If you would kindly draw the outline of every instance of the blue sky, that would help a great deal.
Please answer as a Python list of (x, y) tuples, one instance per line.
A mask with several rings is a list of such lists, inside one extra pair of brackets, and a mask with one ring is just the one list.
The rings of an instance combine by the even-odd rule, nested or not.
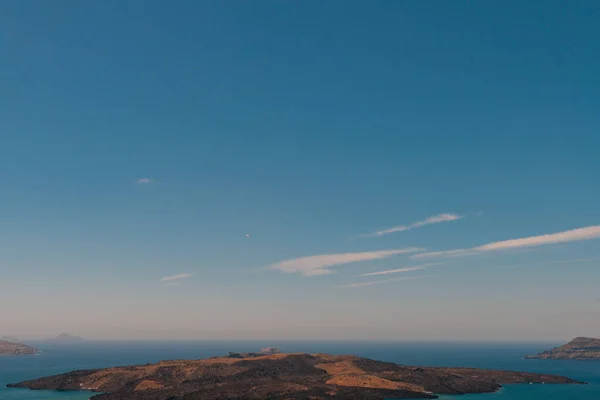
[(600, 74), (600, 8), (596, 1), (469, 1), (179, 2), (142, 1), (64, 2), (9, 1), (0, 3), (0, 171), (0, 318), (4, 335), (47, 336), (66, 331), (94, 338), (174, 338), (523, 339), (566, 339), (600, 332), (600, 207)]

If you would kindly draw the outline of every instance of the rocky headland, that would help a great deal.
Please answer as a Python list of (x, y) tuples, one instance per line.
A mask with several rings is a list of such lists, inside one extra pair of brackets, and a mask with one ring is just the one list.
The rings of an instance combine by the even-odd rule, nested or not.
[(17, 343), (3, 340), (0, 340), (0, 356), (14, 356), (31, 355), (35, 355), (37, 351), (36, 349), (30, 346), (21, 343)]
[(524, 357), (530, 359), (562, 359), (585, 360), (600, 360), (600, 339), (585, 337), (578, 337), (562, 346), (549, 350), (543, 352), (536, 355)]

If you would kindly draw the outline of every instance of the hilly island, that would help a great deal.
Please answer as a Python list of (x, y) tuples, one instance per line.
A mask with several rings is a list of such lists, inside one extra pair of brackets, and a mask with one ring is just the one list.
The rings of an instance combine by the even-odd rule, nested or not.
[(153, 364), (90, 370), (82, 370), (8, 385), (9, 387), (59, 391), (86, 390), (99, 393), (91, 398), (95, 400), (147, 400), (302, 399), (308, 400), (343, 399), (381, 400), (395, 398), (437, 398), (436, 394), (459, 394), (495, 392), (504, 384), (578, 384), (582, 383), (569, 378), (554, 375), (468, 368), (428, 367), (415, 367), (377, 361), (350, 355), (336, 356), (324, 354), (284, 353), (271, 354), (249, 353), (230, 353), (229, 356), (197, 360), (179, 360), (163, 361)]
[(548, 350), (533, 356), (527, 356), (526, 359), (562, 359), (585, 360), (600, 360), (600, 339), (585, 337), (577, 337), (565, 345)]
[(0, 356), (32, 355), (36, 354), (36, 349), (21, 343), (11, 342), (13, 341), (0, 340)]

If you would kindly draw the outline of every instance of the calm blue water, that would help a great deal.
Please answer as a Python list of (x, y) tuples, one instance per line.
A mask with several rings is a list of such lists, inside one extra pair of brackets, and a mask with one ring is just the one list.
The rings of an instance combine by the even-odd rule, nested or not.
[[(375, 359), (410, 365), (461, 366), (484, 368), (507, 369), (558, 374), (589, 382), (591, 385), (509, 385), (500, 393), (462, 396), (457, 399), (506, 400), (581, 400), (600, 399), (600, 361), (570, 361), (522, 360), (523, 355), (536, 353), (558, 344), (552, 343), (533, 344), (465, 343), (445, 343), (323, 342), (90, 342), (66, 345), (30, 342), (44, 352), (40, 355), (31, 357), (0, 357), (0, 400), (88, 400), (89, 393), (68, 393), (42, 392), (5, 388), (5, 384), (65, 372), (71, 370), (147, 363), (168, 359), (193, 359), (226, 354), (230, 351), (253, 351), (266, 346), (276, 346), (291, 352), (323, 352), (337, 354), (354, 354)], [(458, 400), (447, 395), (444, 399)]]

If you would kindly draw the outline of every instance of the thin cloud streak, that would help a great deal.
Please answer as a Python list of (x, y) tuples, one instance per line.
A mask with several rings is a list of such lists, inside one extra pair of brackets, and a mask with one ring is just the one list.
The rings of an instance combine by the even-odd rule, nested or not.
[(357, 275), (360, 276), (369, 276), (382, 275), (396, 273), (400, 273), (413, 271), (420, 270), (424, 269), (424, 267), (410, 267), (406, 268), (403, 268), (383, 271), (364, 274)]
[(417, 254), (410, 257), (411, 259), (415, 259), (437, 257), (444, 257), (474, 255), (490, 251), (506, 250), (533, 247), (545, 245), (595, 239), (600, 237), (600, 225), (597, 225), (555, 233), (516, 239), (494, 242), (468, 249), (461, 249)]
[(477, 247), (476, 250), (481, 251), (499, 250), (526, 247), (530, 247), (549, 244), (562, 243), (574, 241), (587, 240), (600, 237), (600, 225), (576, 229), (557, 233), (503, 241), (491, 243)]
[(148, 184), (152, 182), (152, 180), (148, 178), (141, 178), (136, 181), (139, 184)]
[(390, 274), (407, 272), (420, 270), (427, 269), (425, 268), (432, 266), (439, 265), (442, 263), (429, 263), (431, 264), (427, 264), (411, 267), (407, 267), (398, 269), (388, 270), (376, 272), (368, 273), (357, 275), (358, 276), (368, 276), (385, 275)]
[(187, 279), (187, 278), (191, 277), (191, 274), (185, 273), (181, 273), (183, 274), (180, 274), (164, 277), (159, 280), (162, 282), (170, 282), (183, 279)]
[(425, 276), (407, 277), (391, 279), (364, 282), (351, 284), (341, 285), (337, 287), (340, 288), (352, 288), (368, 286), (385, 283), (395, 282), (396, 281), (411, 280), (422, 279), (430, 276), (428, 275)]
[(459, 215), (454, 214), (444, 213), (433, 216), (421, 221), (415, 222), (409, 225), (403, 225), (390, 228), (374, 232), (365, 236), (370, 237), (378, 237), (393, 233), (410, 230), (411, 229), (419, 228), (426, 225), (454, 221), (464, 217)]
[(416, 254), (409, 257), (412, 259), (430, 258), (437, 257), (458, 257), (472, 255), (481, 254), (473, 248), (474, 249), (460, 249), (444, 251), (430, 252)]
[(313, 276), (329, 274), (333, 272), (329, 268), (339, 265), (363, 261), (382, 259), (391, 257), (395, 255), (422, 251), (424, 250), (420, 248), (413, 247), (411, 248), (364, 252), (316, 255), (281, 261), (268, 267), (268, 269), (279, 270), (286, 273), (299, 273), (305, 276)]

